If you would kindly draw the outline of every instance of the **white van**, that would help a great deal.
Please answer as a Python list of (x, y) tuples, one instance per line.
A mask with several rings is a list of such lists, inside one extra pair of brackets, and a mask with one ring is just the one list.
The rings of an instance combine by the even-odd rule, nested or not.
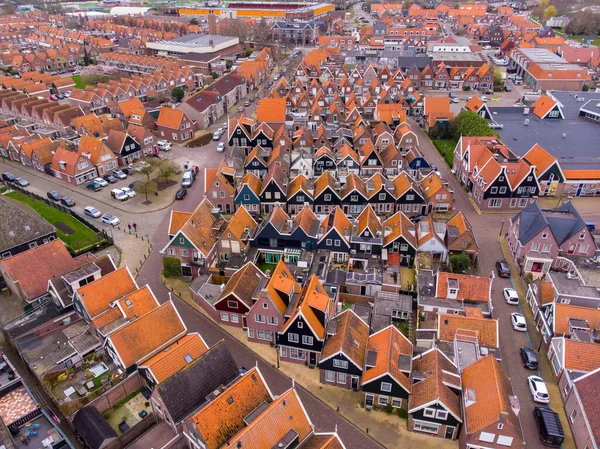
[(112, 198), (116, 199), (120, 201), (125, 201), (130, 197), (125, 192), (120, 189), (113, 189), (112, 191), (111, 189), (111, 194)]
[(192, 171), (188, 170), (184, 172), (181, 185), (186, 188), (191, 186), (193, 183), (194, 179), (194, 175)]

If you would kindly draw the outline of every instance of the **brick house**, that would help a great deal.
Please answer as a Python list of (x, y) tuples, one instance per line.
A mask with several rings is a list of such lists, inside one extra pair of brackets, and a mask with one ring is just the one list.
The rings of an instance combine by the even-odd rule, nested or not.
[(245, 208), (239, 208), (235, 213), (224, 230), (217, 244), (219, 257), (220, 261), (226, 261), (230, 260), (232, 256), (238, 256), (244, 253), (248, 247), (250, 239), (258, 225), (254, 219)]
[(558, 256), (587, 257), (592, 257), (596, 251), (595, 241), (583, 219), (570, 201), (553, 210), (542, 210), (536, 201), (530, 204), (518, 214), (511, 218), (507, 238), (509, 249), (515, 263), (521, 267), (525, 273), (531, 273), (538, 278), (548, 272), (555, 263)]
[(112, 172), (118, 166), (117, 159), (115, 155), (102, 140), (86, 136), (81, 136), (81, 137), (77, 153), (87, 158), (91, 161), (91, 163), (95, 166), (99, 176), (103, 176)]
[(572, 389), (568, 392), (564, 402), (564, 407), (573, 436), (577, 448), (589, 448), (598, 447), (600, 440), (599, 426), (600, 404), (597, 398), (597, 393), (600, 386), (600, 368), (595, 370), (574, 380)]
[(131, 136), (140, 146), (140, 149), (142, 157), (149, 157), (153, 155), (158, 153), (156, 142), (157, 141), (156, 137), (150, 130), (150, 129), (144, 126), (141, 126), (130, 123), (127, 128), (127, 134)]
[(228, 180), (221, 172), (219, 168), (204, 168), (204, 180), (205, 184), (204, 189), (204, 194), (205, 198), (208, 198), (215, 207), (219, 208), (222, 213), (230, 214), (234, 212), (235, 208), (234, 199), (235, 201), (235, 189)]
[(197, 128), (197, 122), (191, 120), (183, 110), (161, 107), (158, 118), (156, 123), (158, 135), (163, 138), (172, 142), (184, 142), (194, 137), (194, 133)]
[(97, 171), (95, 166), (89, 159), (82, 155), (59, 147), (53, 155), (52, 164), (52, 170), (55, 177), (62, 180), (77, 186), (93, 178), (97, 177)]

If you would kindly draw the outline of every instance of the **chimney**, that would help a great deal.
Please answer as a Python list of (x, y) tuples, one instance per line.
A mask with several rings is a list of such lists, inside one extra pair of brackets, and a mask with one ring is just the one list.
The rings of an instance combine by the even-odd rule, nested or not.
[(208, 33), (211, 35), (215, 35), (217, 34), (216, 17), (214, 14), (209, 14), (208, 17)]
[(211, 40), (209, 40), (209, 46), (213, 47), (214, 46), (214, 42), (211, 38)]

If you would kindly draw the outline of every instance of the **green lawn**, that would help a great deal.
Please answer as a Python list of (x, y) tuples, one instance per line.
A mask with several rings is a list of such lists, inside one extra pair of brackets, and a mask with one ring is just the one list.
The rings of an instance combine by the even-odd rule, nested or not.
[(600, 36), (583, 36), (567, 35), (565, 39), (569, 39), (574, 40), (581, 43), (586, 43), (588, 39), (592, 41), (590, 45), (595, 46), (600, 46)]
[(263, 273), (267, 270), (270, 270), (272, 274), (277, 264), (264, 262), (261, 262), (258, 266), (258, 267)]
[[(67, 246), (76, 252), (92, 247), (102, 240), (94, 231), (83, 224), (69, 214), (63, 212), (42, 202), (32, 198), (20, 192), (12, 192), (5, 195), (29, 206), (57, 228), (57, 235)], [(67, 234), (59, 229), (63, 225), (68, 227), (74, 231)]]
[(72, 78), (75, 83), (75, 87), (81, 89), (82, 89), (85, 87), (86, 83), (82, 80), (80, 75), (73, 75)]
[(457, 142), (453, 140), (445, 139), (440, 140), (433, 140), (433, 144), (442, 155), (449, 166), (452, 167), (453, 163), (453, 155)]

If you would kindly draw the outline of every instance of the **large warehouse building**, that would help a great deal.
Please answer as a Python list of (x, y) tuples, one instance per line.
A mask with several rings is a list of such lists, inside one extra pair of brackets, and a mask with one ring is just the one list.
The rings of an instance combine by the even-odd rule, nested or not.
[(260, 18), (279, 20), (311, 20), (325, 15), (330, 11), (334, 11), (336, 7), (332, 4), (326, 3), (286, 2), (256, 2), (246, 1), (244, 2), (224, 2), (206, 7), (182, 8), (178, 10), (178, 15), (198, 15), (202, 16), (213, 14), (223, 19), (245, 18), (262, 19)]
[(164, 40), (146, 43), (146, 47), (153, 50), (155, 54), (167, 56), (176, 56), (190, 54), (229, 54), (231, 49), (239, 45), (239, 38), (230, 36), (211, 35), (199, 34), (188, 34), (169, 41)]

